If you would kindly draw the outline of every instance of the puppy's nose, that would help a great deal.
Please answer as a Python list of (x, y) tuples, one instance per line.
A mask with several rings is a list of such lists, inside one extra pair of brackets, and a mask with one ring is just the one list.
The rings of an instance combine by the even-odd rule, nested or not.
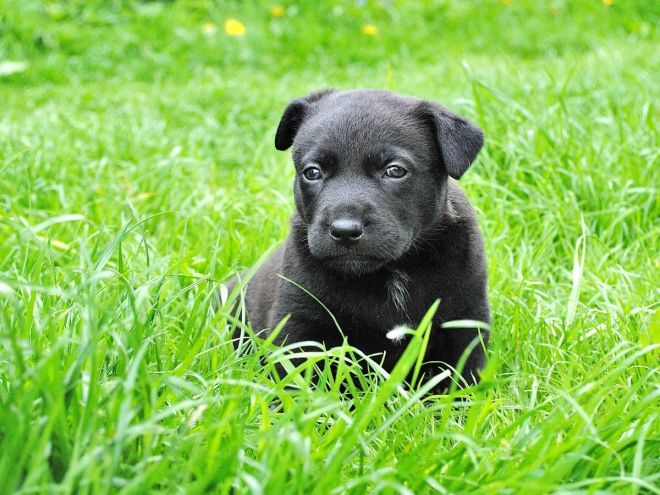
[(360, 221), (352, 219), (339, 219), (332, 222), (330, 226), (330, 235), (335, 241), (344, 246), (348, 247), (358, 242), (358, 240), (363, 236), (363, 225)]

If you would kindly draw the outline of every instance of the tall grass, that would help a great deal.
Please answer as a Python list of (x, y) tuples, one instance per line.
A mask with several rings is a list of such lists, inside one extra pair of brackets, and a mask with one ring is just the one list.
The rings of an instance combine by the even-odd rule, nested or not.
[[(0, 60), (27, 61), (27, 70), (0, 77), (0, 491), (23, 493), (660, 493), (659, 348), (660, 218), (657, 116), (658, 72), (655, 2), (517, 2), (329, 3), (286, 5), (284, 17), (272, 17), (269, 4), (190, 2), (0, 2)], [(422, 322), (397, 368), (389, 375), (364, 356), (347, 344), (338, 348), (306, 350), (299, 365), (300, 348), (277, 349), (268, 341), (248, 341), (236, 352), (229, 339), (237, 326), (249, 335), (250, 327), (214, 301), (221, 282), (242, 267), (251, 267), (286, 234), (292, 208), (290, 159), (272, 149), (273, 131), (288, 100), (323, 86), (382, 87), (437, 100), (478, 122), (488, 135), (485, 150), (460, 183), (478, 211), (488, 250), (493, 323), (489, 362), (480, 385), (440, 396), (401, 383), (416, 361), (428, 325)], [(226, 37), (221, 24), (228, 16), (241, 20), (248, 30), (243, 38)], [(379, 34), (370, 38), (359, 30), (364, 22), (378, 26)], [(285, 378), (272, 373), (277, 361), (292, 370)], [(218, 31), (204, 35), (201, 25), (214, 22)], [(312, 383), (314, 367), (325, 371)]]

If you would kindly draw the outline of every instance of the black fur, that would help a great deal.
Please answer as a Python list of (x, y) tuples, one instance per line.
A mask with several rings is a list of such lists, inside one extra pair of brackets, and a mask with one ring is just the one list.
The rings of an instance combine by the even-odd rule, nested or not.
[[(327, 312), (305, 292), (278, 276), (292, 280), (321, 300), (332, 312), (351, 344), (368, 354), (384, 354), (385, 369), (392, 369), (406, 344), (386, 339), (387, 332), (397, 325), (415, 326), (436, 299), (441, 299), (427, 353), (426, 377), (438, 372), (441, 362), (454, 366), (477, 332), (474, 328), (439, 329), (441, 322), (466, 319), (490, 322), (486, 286), (486, 269), (482, 239), (472, 208), (455, 183), (474, 160), (484, 141), (481, 130), (437, 104), (384, 91), (362, 90), (343, 92), (326, 89), (290, 103), (284, 113), (276, 133), (275, 145), (280, 151), (293, 146), (293, 159), (297, 173), (294, 190), (297, 211), (292, 220), (292, 231), (284, 244), (264, 263), (249, 283), (246, 296), (248, 318), (255, 331), (267, 333), (287, 315), (292, 315), (278, 338), (278, 342), (323, 341), (328, 347), (341, 344), (342, 337)], [(486, 358), (480, 344), (470, 355), (462, 376), (469, 382), (475, 382)], [(360, 225), (359, 238), (346, 243), (330, 234), (330, 227), (340, 221)], [(388, 166), (402, 166), (408, 173), (400, 179), (384, 175)], [(309, 181), (302, 173), (307, 166), (317, 167), (324, 177)]]

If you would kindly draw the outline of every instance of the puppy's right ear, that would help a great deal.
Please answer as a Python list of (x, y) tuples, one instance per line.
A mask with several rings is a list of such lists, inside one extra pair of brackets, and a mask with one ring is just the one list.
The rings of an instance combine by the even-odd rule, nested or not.
[(275, 146), (277, 150), (282, 151), (286, 150), (291, 146), (296, 135), (306, 115), (308, 105), (304, 99), (299, 99), (290, 103), (285, 110), (282, 116), (277, 129), (275, 139)]
[(333, 89), (326, 89), (314, 92), (303, 98), (295, 100), (288, 105), (282, 116), (277, 129), (275, 139), (275, 146), (277, 150), (282, 151), (286, 150), (292, 145), (296, 135), (301, 125), (309, 113), (313, 104), (328, 95), (336, 91)]

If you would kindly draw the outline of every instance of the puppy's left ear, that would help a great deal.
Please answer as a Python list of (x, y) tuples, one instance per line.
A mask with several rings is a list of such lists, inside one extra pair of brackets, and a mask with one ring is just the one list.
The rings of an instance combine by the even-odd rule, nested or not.
[(330, 88), (314, 92), (303, 98), (292, 101), (285, 110), (282, 116), (277, 129), (275, 139), (275, 146), (277, 150), (282, 151), (286, 150), (292, 145), (296, 135), (301, 125), (312, 109), (313, 104), (336, 91)]
[(453, 179), (459, 179), (474, 161), (483, 145), (484, 140), (483, 131), (472, 123), (454, 114), (440, 105), (433, 103), (424, 102), (421, 109), (427, 120), (431, 122), (446, 171)]

